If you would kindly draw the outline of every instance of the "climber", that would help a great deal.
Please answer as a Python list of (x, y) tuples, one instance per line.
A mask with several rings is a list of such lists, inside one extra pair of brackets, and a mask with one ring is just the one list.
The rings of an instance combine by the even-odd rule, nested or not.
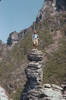
[(32, 36), (33, 45), (36, 50), (38, 46), (39, 35), (38, 35), (36, 30), (34, 30), (34, 34)]

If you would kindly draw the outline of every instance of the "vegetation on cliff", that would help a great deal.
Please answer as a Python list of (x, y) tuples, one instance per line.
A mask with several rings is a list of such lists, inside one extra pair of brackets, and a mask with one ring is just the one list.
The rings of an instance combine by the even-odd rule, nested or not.
[[(60, 85), (65, 79), (66, 75), (66, 67), (65, 69), (66, 63), (66, 44), (65, 46), (66, 40), (66, 12), (59, 12), (55, 15), (53, 15), (53, 16), (49, 14), (51, 12), (49, 12), (44, 20), (37, 22), (35, 22), (35, 26), (40, 38), (39, 42), (39, 46), (38, 49), (42, 50), (43, 53), (46, 54), (47, 58), (48, 58), (44, 66), (45, 66), (44, 69), (44, 83), (55, 83)], [(33, 48), (32, 43), (32, 38), (33, 28), (33, 24), (31, 27), (31, 30), (29, 30), (24, 38), (20, 39), (18, 43), (16, 44), (14, 45), (16, 46), (11, 47), (7, 46), (3, 48), (5, 48), (5, 51), (2, 47), (0, 57), (1, 58), (3, 59), (0, 59), (0, 84), (4, 85), (3, 86), (8, 92), (10, 96), (11, 98), (12, 96), (13, 100), (19, 100), (20, 96), (20, 94), (22, 91), (24, 87), (25, 81), (26, 83), (26, 79), (25, 75), (24, 70), (27, 66), (26, 65), (28, 61), (27, 62), (26, 56), (29, 51)], [(46, 52), (49, 46), (50, 49), (51, 47), (52, 43), (55, 48), (55, 42), (58, 41), (57, 48), (56, 46), (57, 50), (55, 52), (53, 48), (51, 53)], [(59, 31), (60, 35), (57, 34)]]

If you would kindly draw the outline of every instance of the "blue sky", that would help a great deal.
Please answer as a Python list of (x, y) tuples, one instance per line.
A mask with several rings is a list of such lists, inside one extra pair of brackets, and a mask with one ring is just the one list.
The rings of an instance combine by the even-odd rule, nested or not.
[(7, 38), (8, 38), (9, 34), (10, 33), (14, 31), (18, 31), (17, 32), (21, 31), (21, 30), (26, 28), (30, 26), (33, 22), (34, 20), (35, 22), (36, 17), (38, 13), (38, 12), (42, 6), (44, 0), (2, 0), (0, 3), (0, 40), (3, 40), (1, 41), (6, 42)]

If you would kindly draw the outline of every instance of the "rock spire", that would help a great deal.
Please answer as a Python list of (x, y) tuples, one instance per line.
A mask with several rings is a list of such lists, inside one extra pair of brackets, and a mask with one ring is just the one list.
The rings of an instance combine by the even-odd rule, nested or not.
[(43, 86), (43, 53), (41, 51), (34, 49), (28, 54), (28, 56), (27, 57), (29, 61), (28, 67), (27, 67), (25, 71), (27, 79), (27, 84), (26, 82), (25, 88), (21, 96), (21, 100), (66, 100), (63, 98), (62, 91), (64, 89), (54, 84), (49, 85), (51, 84), (44, 84)]

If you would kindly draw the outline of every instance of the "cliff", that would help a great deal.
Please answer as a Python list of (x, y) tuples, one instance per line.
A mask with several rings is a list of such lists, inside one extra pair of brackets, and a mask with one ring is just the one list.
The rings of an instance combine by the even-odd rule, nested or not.
[[(21, 31), (17, 33), (18, 32), (12, 32), (9, 37), (7, 43), (7, 44), (0, 43), (1, 48), (0, 49), (0, 83), (6, 90), (9, 94), (10, 98), (11, 98), (14, 100), (20, 100), (20, 96), (22, 93), (24, 89), (24, 85), (26, 84), (27, 79), (24, 71), (28, 65), (28, 61), (26, 58), (27, 54), (33, 49), (32, 44), (32, 36), (34, 29), (34, 25), (40, 37), (38, 50), (41, 50), (43, 54), (43, 84), (47, 84), (47, 83), (51, 85), (51, 84), (55, 84), (61, 87), (61, 84), (64, 91), (63, 90), (65, 96), (66, 94), (65, 95), (66, 88), (66, 15), (65, 4), (65, 0), (45, 0), (43, 6), (40, 10), (35, 22), (35, 24), (24, 30)], [(29, 60), (31, 60), (31, 56), (28, 56)], [(57, 6), (58, 5), (60, 5), (61, 7), (58, 6), (58, 9)], [(31, 52), (32, 57), (34, 57)], [(32, 69), (32, 65), (31, 63), (31, 67)], [(52, 91), (54, 90), (49, 89)], [(62, 8), (64, 9), (59, 9)], [(27, 72), (26, 74), (28, 74)], [(62, 2), (59, 2), (60, 1)], [(31, 69), (30, 70), (31, 72)]]
[[(47, 19), (47, 18), (49, 15), (52, 19), (52, 15), (55, 19), (55, 16), (61, 16), (61, 12), (62, 13), (66, 11), (66, 1), (64, 0), (44, 0), (44, 1), (43, 5), (38, 14), (36, 18), (35, 24), (36, 23), (38, 23)], [(32, 32), (34, 28), (34, 25), (30, 26), (30, 27), (19, 32), (13, 31), (15, 32), (10, 33), (10, 34), (7, 41), (7, 45), (9, 46), (13, 45), (12, 46), (17, 43), (22, 39), (28, 34), (30, 33), (28, 32)], [(60, 23), (59, 21), (58, 25)], [(53, 19), (52, 21), (54, 22)]]

